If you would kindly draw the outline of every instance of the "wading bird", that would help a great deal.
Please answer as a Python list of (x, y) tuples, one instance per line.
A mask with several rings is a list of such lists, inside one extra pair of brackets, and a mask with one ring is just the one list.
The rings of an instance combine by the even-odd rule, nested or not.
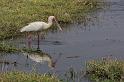
[(39, 33), (42, 31), (47, 29), (51, 27), (54, 22), (57, 24), (58, 28), (62, 31), (62, 29), (58, 23), (58, 22), (54, 16), (49, 16), (48, 21), (48, 23), (47, 23), (40, 21), (29, 23), (30, 24), (26, 26), (21, 29), (20, 32), (27, 32), (28, 34), (28, 38), (27, 36), (28, 42), (28, 47), (31, 48), (31, 32), (37, 32), (38, 44), (37, 50), (41, 49), (39, 47)]

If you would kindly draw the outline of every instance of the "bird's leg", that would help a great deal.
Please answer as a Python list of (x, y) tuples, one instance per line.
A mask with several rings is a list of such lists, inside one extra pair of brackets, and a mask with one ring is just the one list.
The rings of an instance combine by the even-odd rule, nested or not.
[(27, 38), (28, 44), (27, 42), (28, 48), (32, 49), (31, 48), (31, 46), (32, 38), (30, 33), (29, 31)]
[(38, 50), (40, 50), (39, 44), (40, 46), (40, 41), (39, 36), (40, 38), (39, 33), (40, 32), (37, 32), (37, 36), (38, 40), (37, 38), (38, 43), (37, 46), (38, 44), (37, 49)]

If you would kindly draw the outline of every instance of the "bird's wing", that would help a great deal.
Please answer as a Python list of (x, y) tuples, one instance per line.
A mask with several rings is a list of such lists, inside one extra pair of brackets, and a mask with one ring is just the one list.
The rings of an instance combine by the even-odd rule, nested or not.
[(34, 31), (38, 31), (42, 30), (43, 24), (43, 22), (33, 22), (28, 25), (24, 27), (19, 31), (24, 32), (27, 31), (25, 32)]

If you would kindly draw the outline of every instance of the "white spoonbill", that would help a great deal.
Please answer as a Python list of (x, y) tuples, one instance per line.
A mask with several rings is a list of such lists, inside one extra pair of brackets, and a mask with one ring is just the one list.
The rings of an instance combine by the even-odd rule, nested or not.
[(40, 32), (51, 27), (54, 21), (57, 25), (58, 27), (62, 32), (62, 29), (58, 23), (58, 22), (55, 17), (56, 16), (49, 16), (48, 21), (48, 23), (47, 23), (40, 21), (29, 23), (30, 24), (26, 26), (21, 29), (20, 32), (28, 32), (28, 47), (31, 48), (31, 36), (30, 32), (37, 32), (38, 38), (37, 36), (38, 40), (38, 45), (37, 49), (39, 50), (39, 32)]

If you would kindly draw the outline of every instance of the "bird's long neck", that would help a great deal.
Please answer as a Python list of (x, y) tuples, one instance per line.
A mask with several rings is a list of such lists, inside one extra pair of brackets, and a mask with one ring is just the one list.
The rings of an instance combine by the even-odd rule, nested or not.
[(48, 28), (52, 26), (53, 23), (51, 19), (50, 21), (48, 18), (47, 28), (48, 26)]

